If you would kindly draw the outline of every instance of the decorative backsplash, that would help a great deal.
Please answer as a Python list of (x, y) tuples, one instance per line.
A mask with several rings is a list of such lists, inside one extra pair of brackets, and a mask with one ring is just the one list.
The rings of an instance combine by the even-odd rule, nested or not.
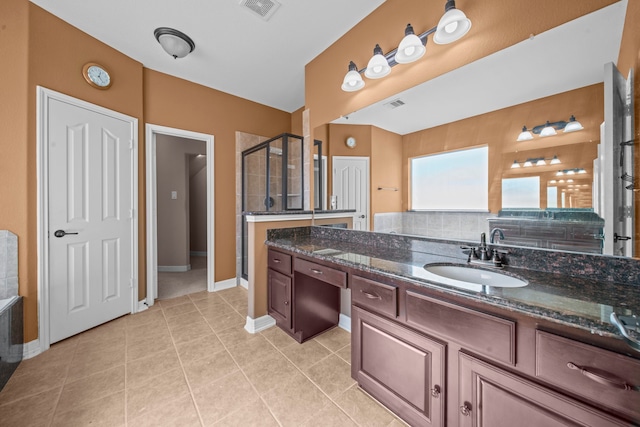
[(0, 230), (0, 299), (10, 298), (18, 295), (18, 240), (16, 235), (7, 230)]
[(489, 224), (486, 219), (496, 217), (496, 215), (488, 212), (429, 212), (409, 211), (405, 212), (377, 213), (374, 216), (374, 231), (384, 233), (394, 233), (437, 238), (468, 240), (475, 240), (482, 232), (489, 233)]

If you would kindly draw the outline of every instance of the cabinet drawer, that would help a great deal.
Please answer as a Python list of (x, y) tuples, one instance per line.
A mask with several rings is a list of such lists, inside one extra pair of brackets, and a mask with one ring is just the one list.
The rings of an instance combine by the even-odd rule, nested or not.
[(640, 389), (625, 389), (625, 386), (640, 387), (640, 361), (620, 354), (562, 337), (541, 331), (536, 331), (536, 376), (571, 393), (588, 398), (600, 405), (608, 407), (631, 417), (636, 421), (640, 420)]
[(346, 288), (346, 273), (336, 269), (311, 262), (297, 258), (295, 262), (294, 269), (296, 271), (330, 284), (342, 288)]
[(292, 259), (291, 255), (286, 254), (269, 249), (268, 254), (268, 267), (288, 275), (291, 275), (292, 271), (291, 269)]
[(515, 336), (516, 326), (515, 322), (432, 298), (412, 291), (406, 291), (406, 310), (407, 324), (424, 331), (452, 339), (462, 344), (464, 348), (498, 361), (512, 365), (516, 364), (515, 351)]
[(394, 318), (397, 317), (397, 287), (388, 285), (357, 276), (352, 276), (351, 284), (352, 294), (352, 302), (355, 304)]

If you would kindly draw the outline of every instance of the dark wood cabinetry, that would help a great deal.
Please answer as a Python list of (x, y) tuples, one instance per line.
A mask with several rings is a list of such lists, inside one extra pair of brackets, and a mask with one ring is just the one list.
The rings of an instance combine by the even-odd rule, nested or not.
[(292, 286), (291, 288), (292, 278), (273, 270), (268, 271), (268, 312), (276, 321), (276, 323), (284, 329), (291, 330), (292, 326)]

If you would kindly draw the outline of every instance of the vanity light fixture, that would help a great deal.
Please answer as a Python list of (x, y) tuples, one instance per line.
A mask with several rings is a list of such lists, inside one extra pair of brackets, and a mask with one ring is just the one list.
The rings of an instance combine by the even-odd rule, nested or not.
[(550, 163), (551, 165), (560, 164), (561, 162), (557, 156), (558, 155), (553, 155), (555, 156), (551, 159)]
[(512, 169), (516, 168), (520, 168), (522, 166), (516, 161), (518, 160), (514, 160), (513, 164), (511, 166)]
[(364, 75), (368, 78), (376, 79), (384, 77), (390, 73), (392, 67), (398, 64), (407, 64), (418, 60), (425, 54), (426, 50), (427, 37), (432, 33), (435, 44), (447, 44), (456, 41), (464, 36), (471, 27), (471, 22), (464, 13), (455, 7), (455, 0), (447, 0), (445, 6), (445, 12), (439, 21), (437, 26), (427, 30), (419, 35), (415, 34), (411, 24), (407, 24), (404, 37), (397, 48), (393, 49), (385, 55), (377, 43), (374, 50), (374, 54), (366, 67), (358, 71), (354, 62), (350, 61), (348, 72), (344, 79), (341, 87), (343, 91), (352, 92), (364, 88), (364, 82), (360, 83), (350, 72), (354, 71)]
[(585, 174), (587, 173), (585, 169), (581, 168), (571, 168), (573, 169), (569, 169), (559, 170), (556, 174), (556, 176), (570, 175), (581, 174)]
[(154, 35), (156, 39), (165, 51), (175, 59), (185, 57), (195, 49), (195, 44), (190, 37), (180, 31), (166, 27), (159, 27), (154, 30)]
[(525, 162), (521, 164), (515, 159), (511, 166), (511, 170), (512, 169), (523, 167), (540, 166), (545, 166), (548, 164), (557, 164), (562, 163), (556, 155), (551, 159), (547, 159), (543, 157), (535, 158), (527, 158)]
[(529, 167), (533, 166), (532, 160), (528, 159), (524, 162), (523, 167)]
[(546, 164), (546, 163), (545, 159), (541, 158), (536, 161), (536, 166), (545, 166)]
[(569, 121), (564, 121), (550, 122), (548, 121), (544, 124), (536, 126), (529, 130), (526, 126), (523, 126), (522, 131), (518, 136), (516, 142), (532, 140), (534, 134), (542, 137), (546, 137), (556, 135), (558, 130), (563, 130), (564, 133), (569, 133), (585, 129), (580, 122), (579, 123), (572, 114)]

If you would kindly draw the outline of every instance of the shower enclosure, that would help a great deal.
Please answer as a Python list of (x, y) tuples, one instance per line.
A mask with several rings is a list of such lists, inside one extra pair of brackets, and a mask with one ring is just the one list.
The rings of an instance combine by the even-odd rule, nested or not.
[[(303, 137), (285, 133), (277, 136), (242, 152), (242, 213), (291, 211), (302, 210), (304, 206), (303, 199)], [(248, 229), (245, 214), (242, 218), (242, 277), (248, 279)]]

